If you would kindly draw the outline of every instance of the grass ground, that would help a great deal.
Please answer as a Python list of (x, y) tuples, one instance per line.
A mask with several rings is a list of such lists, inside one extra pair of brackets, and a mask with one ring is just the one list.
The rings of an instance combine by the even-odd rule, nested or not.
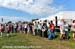
[[(34, 47), (39, 46), (39, 48), (23, 48), (25, 47), (17, 48), (10, 48), (13, 49), (75, 49), (75, 41), (71, 40), (73, 39), (71, 38), (68, 40), (63, 41), (59, 40), (59, 37), (57, 37), (57, 38), (53, 40), (49, 40), (46, 38), (41, 37), (37, 36), (34, 36), (29, 34), (17, 33), (16, 34), (12, 33), (11, 32), (10, 37), (6, 37), (6, 35), (7, 34), (3, 33), (3, 37), (0, 37), (0, 49), (11, 49), (9, 48), (2, 48), (5, 46), (36, 46)], [(71, 34), (70, 35), (71, 37)]]

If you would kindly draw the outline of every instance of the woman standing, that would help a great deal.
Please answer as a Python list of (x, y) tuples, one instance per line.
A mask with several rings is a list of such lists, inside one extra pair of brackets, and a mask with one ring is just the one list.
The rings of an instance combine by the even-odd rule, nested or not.
[(71, 27), (71, 30), (73, 34), (73, 40), (75, 40), (75, 21), (74, 19)]
[(64, 40), (65, 35), (64, 28), (64, 19), (62, 19), (60, 25), (60, 39), (63, 40)]

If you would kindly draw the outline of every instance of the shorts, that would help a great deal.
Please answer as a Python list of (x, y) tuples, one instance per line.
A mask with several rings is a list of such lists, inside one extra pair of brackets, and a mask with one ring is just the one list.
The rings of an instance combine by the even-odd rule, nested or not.
[(72, 31), (72, 33), (75, 33), (75, 31)]
[(61, 35), (62, 34), (64, 34), (66, 33), (62, 30), (60, 30)]

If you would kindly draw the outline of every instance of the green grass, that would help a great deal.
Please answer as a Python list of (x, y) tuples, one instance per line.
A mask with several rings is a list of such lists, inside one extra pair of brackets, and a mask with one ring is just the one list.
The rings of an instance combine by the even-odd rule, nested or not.
[(24, 34), (16, 33), (17, 34), (12, 33), (11, 32), (10, 37), (7, 37), (5, 33), (4, 32), (2, 37), (0, 37), (0, 48), (2, 48), (2, 46), (27, 46), (31, 44), (27, 43), (30, 41), (28, 40), (23, 36), (22, 35)]
[[(46, 38), (41, 37), (37, 36), (29, 35), (31, 34), (18, 33), (14, 34), (16, 33), (12, 33), (11, 32), (10, 37), (6, 37), (6, 32), (5, 34), (4, 32), (2, 37), (0, 37), (0, 49), (10, 49), (8, 48), (1, 48), (4, 46), (32, 46), (30, 45), (35, 46), (40, 46), (40, 48), (33, 48), (36, 49), (75, 49), (75, 41), (72, 40), (72, 34), (71, 32), (69, 35), (71, 38), (68, 40), (63, 41), (59, 40), (59, 34), (57, 38), (53, 40), (49, 40)], [(17, 49), (34, 49), (32, 48), (14, 48)], [(14, 49), (13, 47), (12, 49)]]

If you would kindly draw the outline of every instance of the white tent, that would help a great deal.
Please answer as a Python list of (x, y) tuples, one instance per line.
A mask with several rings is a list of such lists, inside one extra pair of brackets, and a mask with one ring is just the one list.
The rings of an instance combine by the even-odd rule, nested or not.
[(57, 16), (58, 20), (58, 24), (60, 24), (60, 20), (63, 19), (65, 20), (70, 24), (73, 22), (71, 21), (75, 19), (75, 11), (62, 11), (60, 12), (59, 12), (54, 15), (47, 17), (47, 20), (55, 20), (55, 16)]
[[(47, 21), (53, 20), (55, 24), (55, 18), (57, 15), (58, 20), (58, 24), (60, 24), (60, 20), (62, 19), (66, 19), (65, 20), (69, 22), (67, 23), (71, 24), (72, 20), (74, 20), (75, 18), (75, 11), (63, 11), (59, 12), (53, 15), (49, 16), (46, 18), (45, 17), (44, 20), (49, 20)], [(42, 20), (43, 20), (43, 19), (42, 19)]]
[(55, 15), (56, 17), (57, 15), (58, 19), (75, 19), (75, 11), (63, 11), (59, 12), (51, 16), (46, 17), (49, 19), (55, 19)]

